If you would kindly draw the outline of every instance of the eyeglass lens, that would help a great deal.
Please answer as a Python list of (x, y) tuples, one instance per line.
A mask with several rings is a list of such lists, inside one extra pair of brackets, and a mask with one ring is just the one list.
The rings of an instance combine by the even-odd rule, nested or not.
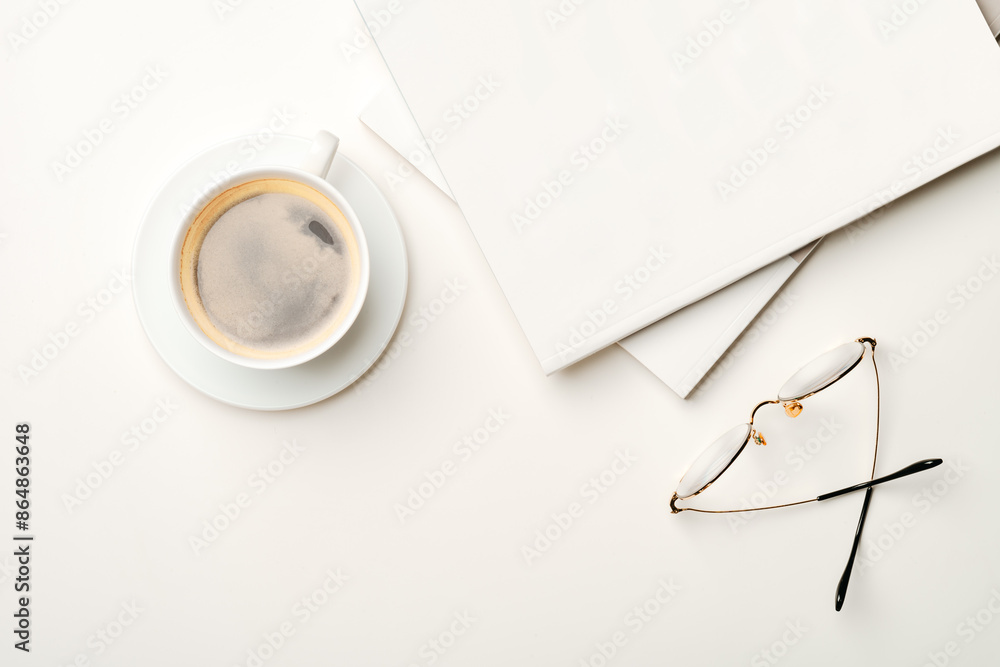
[(837, 347), (821, 355), (804, 366), (787, 380), (778, 392), (778, 399), (782, 401), (797, 400), (815, 393), (825, 388), (840, 378), (855, 366), (864, 355), (866, 345), (856, 340)]
[(714, 481), (731, 463), (739, 453), (748, 440), (751, 429), (750, 424), (746, 423), (736, 426), (715, 440), (695, 461), (681, 479), (677, 489), (678, 498), (686, 498), (699, 492)]

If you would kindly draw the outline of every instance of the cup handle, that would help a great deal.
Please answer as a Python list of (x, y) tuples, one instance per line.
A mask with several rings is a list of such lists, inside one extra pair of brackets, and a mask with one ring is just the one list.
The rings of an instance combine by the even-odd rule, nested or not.
[(324, 179), (328, 174), (339, 145), (339, 138), (329, 132), (321, 130), (315, 136), (307, 154), (299, 166), (302, 170)]

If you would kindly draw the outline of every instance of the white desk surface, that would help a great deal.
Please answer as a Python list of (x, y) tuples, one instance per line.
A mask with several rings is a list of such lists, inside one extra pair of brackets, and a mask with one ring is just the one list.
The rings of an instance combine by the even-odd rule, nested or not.
[[(158, 5), (15, 0), (2, 8), (0, 231), (4, 323), (0, 477), (0, 610), (9, 629), (15, 608), (14, 425), (29, 420), (32, 430), (31, 654), (20, 654), (8, 629), (1, 664), (134, 666), (199, 665), (783, 665), (992, 664), (1000, 651), (1000, 529), (993, 510), (1000, 477), (996, 422), (1000, 285), (1000, 154), (989, 155), (828, 239), (788, 285), (786, 305), (757, 322), (689, 400), (681, 400), (620, 349), (612, 348), (550, 378), (544, 377), (456, 207), (418, 174), (390, 187), (386, 176), (403, 162), (355, 118), (382, 78), (381, 63), (351, 2), (188, 1)], [(277, 109), (291, 117), (284, 132), (308, 137), (322, 127), (341, 135), (341, 151), (373, 175), (396, 210), (410, 251), (410, 289), (399, 332), (410, 342), (362, 386), (308, 408), (278, 413), (252, 412), (216, 403), (179, 380), (156, 354), (141, 329), (129, 291), (104, 295), (127, 265), (144, 206), (176, 166), (209, 145), (265, 127)], [(946, 466), (877, 490), (844, 611), (833, 611), (834, 592), (856, 525), (861, 497), (761, 514), (739, 525), (723, 517), (668, 513), (667, 500), (690, 459), (815, 354), (860, 335), (877, 337), (882, 383), (881, 473), (933, 455), (946, 458)], [(702, 506), (738, 506), (762, 488), (787, 501), (862, 480), (870, 466), (874, 395), (869, 365), (813, 400), (795, 423), (772, 413), (761, 422), (771, 445), (751, 451), (703, 498)], [(112, 131), (60, 181), (53, 165), (107, 118)], [(79, 330), (38, 375), (23, 380), (19, 368), (70, 323)], [(468, 286), (432, 323), (418, 323), (448, 281)], [(121, 463), (78, 504), (68, 499), (113, 457)], [(120, 101), (148, 75), (159, 70), (132, 109)], [(401, 522), (412, 489), (429, 497)], [(239, 497), (249, 501), (234, 520), (219, 519)], [(299, 453), (272, 464), (292, 441)], [(461, 442), (466, 436), (484, 441), (477, 452)], [(213, 538), (205, 524), (225, 525)]]

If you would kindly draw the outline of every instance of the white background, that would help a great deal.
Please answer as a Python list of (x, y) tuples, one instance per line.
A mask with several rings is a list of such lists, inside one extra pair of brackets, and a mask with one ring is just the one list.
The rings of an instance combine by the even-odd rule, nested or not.
[[(0, 262), (5, 280), (0, 444), (0, 607), (3, 665), (255, 665), (380, 665), (901, 664), (988, 665), (1000, 651), (1000, 553), (996, 516), (999, 281), (989, 267), (999, 250), (1000, 155), (986, 156), (828, 239), (785, 289), (785, 307), (766, 312), (688, 401), (682, 401), (621, 350), (614, 347), (550, 378), (544, 377), (456, 207), (418, 174), (390, 189), (385, 176), (402, 162), (355, 118), (386, 74), (352, 3), (244, 1), (223, 16), (206, 0), (153, 8), (125, 2), (68, 3), (17, 50), (10, 40), (43, 4), (9, 1), (2, 12)], [(127, 289), (91, 317), (87, 301), (118, 285), (146, 204), (174, 169), (212, 143), (265, 128), (276, 108), (295, 116), (284, 132), (307, 137), (322, 127), (342, 136), (341, 150), (378, 181), (397, 212), (410, 252), (410, 291), (400, 327), (413, 341), (362, 386), (314, 406), (284, 413), (254, 413), (209, 400), (175, 376), (147, 342)], [(860, 496), (757, 516), (743, 526), (712, 515), (669, 515), (666, 502), (687, 464), (708, 441), (746, 416), (800, 365), (830, 347), (865, 334), (877, 338), (882, 382), (881, 473), (933, 455), (954, 464), (881, 488), (874, 496), (859, 561), (843, 612), (833, 612), (833, 595), (856, 525)], [(773, 501), (791, 500), (861, 480), (869, 472), (875, 407), (871, 367), (866, 363), (790, 422), (776, 412), (760, 417), (769, 447), (752, 449), (700, 502), (707, 507), (738, 507), (782, 470), (789, 476)], [(32, 425), (32, 654), (13, 650), (14, 424)], [(52, 168), (105, 117), (114, 129), (61, 181)], [(456, 471), (404, 522), (395, 508), (449, 460)], [(191, 539), (244, 492), (252, 501), (205, 548), (193, 549)], [(484, 424), (492, 408), (510, 417), (468, 461), (452, 446)], [(125, 118), (115, 100), (141, 82), (148, 66), (168, 73)], [(291, 441), (304, 450), (259, 495), (255, 476)], [(574, 502), (583, 512), (535, 558), (523, 552)], [(32, 356), (72, 323), (80, 329), (36, 376), (26, 375)], [(426, 328), (414, 320), (439, 297), (448, 279), (468, 288)], [(117, 449), (123, 462), (81, 502), (67, 503)], [(620, 455), (634, 460), (601, 495), (584, 488)], [(329, 570), (349, 579), (332, 595), (322, 590)], [(275, 652), (265, 642), (284, 625), (294, 631)], [(133, 452), (124, 435), (144, 424), (149, 432)], [(816, 455), (799, 465), (793, 446), (810, 441)], [(663, 580), (679, 588), (667, 603), (654, 601)], [(150, 422), (160, 401), (176, 407), (162, 423)], [(306, 618), (300, 599), (324, 600)], [(957, 286), (978, 289), (971, 299), (958, 298)], [(639, 625), (633, 607), (653, 609)], [(618, 632), (625, 642), (605, 659)], [(133, 621), (122, 605), (141, 609)]]

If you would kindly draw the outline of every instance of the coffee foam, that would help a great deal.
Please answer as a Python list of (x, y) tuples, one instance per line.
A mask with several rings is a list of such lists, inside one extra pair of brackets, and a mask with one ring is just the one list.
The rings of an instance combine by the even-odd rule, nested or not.
[(239, 355), (264, 359), (282, 358), (302, 352), (324, 341), (343, 320), (357, 296), (360, 277), (360, 260), (357, 239), (342, 212), (325, 196), (305, 184), (285, 179), (260, 179), (232, 187), (214, 198), (195, 218), (186, 235), (181, 250), (181, 285), (188, 307), (200, 328), (217, 344)]

